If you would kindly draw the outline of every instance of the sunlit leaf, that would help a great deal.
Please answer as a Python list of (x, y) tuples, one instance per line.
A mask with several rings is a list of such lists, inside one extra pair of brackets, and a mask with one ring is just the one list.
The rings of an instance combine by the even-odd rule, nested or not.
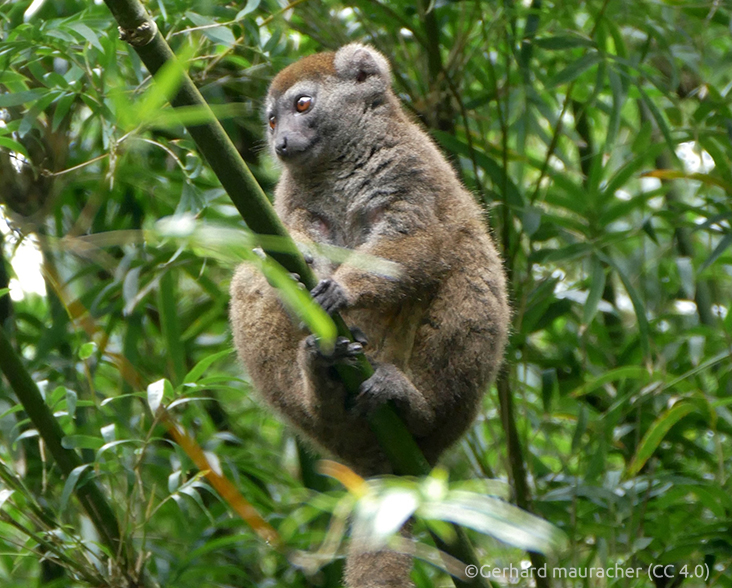
[(420, 504), (416, 514), (422, 518), (450, 521), (492, 536), (510, 545), (524, 549), (548, 554), (561, 552), (566, 544), (566, 539), (560, 531), (545, 521), (496, 498), (457, 491), (453, 491), (446, 499), (439, 502)]
[(241, 10), (237, 14), (235, 18), (238, 21), (258, 8), (261, 0), (247, 0), (246, 6)]
[(162, 379), (150, 384), (147, 388), (147, 401), (152, 413), (156, 415), (158, 408), (159, 408), (166, 393), (172, 396), (172, 386), (168, 380)]

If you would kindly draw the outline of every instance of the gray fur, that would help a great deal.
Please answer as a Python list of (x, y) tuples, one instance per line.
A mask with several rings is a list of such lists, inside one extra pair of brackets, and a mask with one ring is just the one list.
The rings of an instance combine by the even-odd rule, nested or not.
[[(342, 314), (347, 323), (363, 330), (369, 343), (365, 350), (377, 373), (364, 384), (361, 406), (348, 408), (343, 387), (324, 366), (302, 332), (287, 316), (267, 282), (246, 265), (239, 268), (232, 283), (231, 319), (235, 342), (253, 382), (266, 401), (312, 441), (366, 476), (390, 472), (390, 468), (363, 416), (379, 402), (392, 400), (430, 463), (461, 436), (474, 419), (485, 391), (501, 364), (510, 315), (501, 260), (486, 229), (482, 212), (428, 136), (406, 117), (390, 87), (390, 71), (387, 59), (370, 47), (354, 44), (341, 48), (332, 58), (332, 71), (320, 65), (315, 74), (297, 64), (306, 74), (290, 84), (294, 71), (284, 70), (274, 81), (267, 100), (268, 117), (274, 112), (278, 123), (270, 135), (271, 144), (287, 133), (295, 137), (293, 152), (283, 157), (284, 169), (275, 194), (276, 211), (296, 239), (333, 244), (354, 249), (400, 263), (400, 277), (388, 278), (344, 264), (340, 266), (318, 259), (314, 267), (320, 278), (330, 278), (341, 288), (345, 303)], [(379, 577), (379, 554), (352, 556), (346, 569), (349, 587), (408, 586), (409, 558), (384, 553), (391, 576), (397, 564), (400, 580)], [(312, 109), (306, 113), (295, 112), (291, 105), (303, 92), (314, 97)], [(328, 63), (327, 54), (320, 54), (318, 63)]]

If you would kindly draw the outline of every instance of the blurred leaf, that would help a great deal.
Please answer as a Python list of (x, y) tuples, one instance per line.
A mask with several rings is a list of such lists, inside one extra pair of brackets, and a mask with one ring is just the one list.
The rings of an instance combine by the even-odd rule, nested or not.
[(630, 298), (636, 315), (640, 338), (640, 344), (645, 358), (649, 360), (650, 352), (650, 335), (645, 306), (628, 278), (618, 265), (611, 259), (601, 254), (603, 260), (614, 268), (621, 280)]
[(69, 416), (74, 417), (76, 413), (76, 409), (78, 402), (78, 396), (76, 392), (72, 390), (66, 389), (65, 394), (66, 405)]
[(540, 227), (542, 215), (542, 210), (537, 207), (527, 207), (524, 211), (522, 217), (522, 222), (524, 229), (528, 236), (533, 236)]
[(566, 84), (574, 80), (591, 67), (602, 61), (601, 55), (593, 51), (586, 54), (576, 61), (573, 62), (563, 70), (557, 74), (546, 83), (547, 88), (554, 88), (560, 85)]
[(630, 464), (627, 469), (627, 474), (632, 477), (639, 472), (658, 447), (663, 439), (674, 424), (675, 424), (685, 416), (697, 410), (695, 404), (684, 402), (677, 404), (667, 411), (661, 414), (654, 422), (642, 439)]
[(91, 467), (91, 464), (84, 464), (73, 469), (66, 480), (63, 489), (60, 501), (60, 508), (62, 511), (66, 509), (71, 494), (79, 483), (79, 479), (86, 470)]
[(587, 422), (588, 418), (586, 406), (580, 405), (577, 417), (577, 423), (574, 434), (572, 439), (571, 448), (573, 454), (576, 454), (580, 447), (581, 446), (582, 438), (587, 428)]
[(85, 360), (92, 356), (96, 351), (97, 348), (95, 342), (87, 342), (80, 347), (79, 353), (79, 357), (81, 360)]
[(24, 146), (20, 143), (12, 139), (5, 137), (0, 136), (0, 147), (4, 147), (12, 151), (19, 153), (27, 159), (30, 157)]
[(235, 18), (236, 22), (240, 20), (245, 16), (252, 12), (258, 8), (261, 0), (247, 0), (246, 6), (241, 10), (237, 14)]
[(4, 489), (0, 489), (0, 511), (3, 507), (3, 506), (8, 499), (13, 495), (14, 491), (13, 490), (2, 488)]
[(164, 270), (159, 282), (158, 295), (158, 306), (160, 310), (160, 321), (166, 349), (166, 356), (171, 369), (171, 375), (176, 385), (182, 383), (186, 372), (185, 361), (185, 352), (180, 331), (180, 326), (177, 309), (177, 299), (178, 301), (176, 274), (174, 277), (174, 269), (169, 267)]
[(117, 108), (118, 114), (122, 120), (127, 122), (130, 126), (134, 124), (147, 124), (157, 118), (159, 110), (176, 94), (182, 82), (185, 71), (182, 64), (186, 63), (193, 50), (191, 47), (185, 47), (183, 52), (176, 59), (166, 62), (159, 70), (154, 77), (155, 83), (150, 86), (136, 103), (135, 108), (129, 109), (128, 104), (129, 98), (120, 96)]
[[(216, 21), (212, 19), (190, 11), (186, 11), (185, 16), (188, 18), (196, 25), (206, 27), (200, 31), (214, 43), (219, 43), (232, 48), (236, 44), (236, 39), (230, 29), (224, 26), (212, 26)], [(247, 5), (244, 10), (248, 9)]]
[(435, 519), (453, 522), (492, 536), (507, 544), (527, 550), (548, 554), (558, 554), (565, 548), (566, 539), (560, 531), (548, 523), (508, 503), (492, 497), (453, 490), (446, 498), (439, 502), (429, 502), (421, 504), (417, 510), (417, 516), (426, 519)]
[(544, 411), (548, 413), (551, 411), (552, 398), (558, 394), (559, 390), (557, 372), (555, 368), (553, 368), (542, 371), (542, 396)]
[(727, 233), (719, 242), (708, 258), (704, 262), (699, 269), (700, 272), (703, 271), (713, 264), (726, 250), (732, 243), (732, 233)]
[(612, 108), (608, 123), (608, 128), (605, 140), (604, 152), (609, 152), (615, 141), (620, 127), (621, 119), (622, 107), (624, 103), (625, 94), (621, 79), (613, 67), (608, 68), (608, 79), (612, 92)]
[(689, 299), (693, 300), (696, 292), (696, 285), (695, 274), (691, 258), (679, 256), (675, 260), (684, 295)]
[(63, 447), (67, 449), (85, 448), (86, 449), (98, 449), (104, 444), (103, 440), (97, 437), (86, 435), (68, 435), (63, 438), (62, 443)]
[(359, 500), (355, 509), (353, 525), (353, 536), (370, 549), (378, 549), (384, 546), (389, 538), (399, 531), (402, 526), (414, 513), (418, 506), (418, 498), (415, 490), (394, 488), (381, 493), (378, 498), (368, 495)]
[(591, 39), (574, 35), (558, 35), (546, 37), (533, 39), (533, 44), (543, 49), (554, 50), (558, 50), (579, 47), (592, 47), (594, 44)]
[(667, 180), (680, 179), (684, 179), (695, 180), (705, 184), (718, 186), (725, 190), (729, 195), (732, 195), (732, 183), (728, 182), (709, 174), (699, 173), (692, 173), (675, 170), (665, 169), (657, 169), (643, 174), (644, 177), (654, 177)]
[(605, 288), (605, 271), (599, 259), (592, 257), (592, 264), (590, 287), (583, 311), (582, 324), (587, 325), (591, 323), (596, 313)]
[(652, 115), (666, 142), (666, 146), (672, 155), (672, 159), (678, 159), (676, 155), (675, 149), (677, 142), (673, 139), (668, 125), (662, 113), (654, 101), (652, 101), (645, 91), (640, 86), (636, 86), (644, 103)]
[(653, 133), (653, 128), (651, 122), (648, 120), (644, 120), (641, 125), (640, 128), (633, 138), (632, 148), (632, 152), (638, 155), (643, 155), (644, 153), (651, 145)]
[(284, 304), (301, 320), (305, 323), (310, 331), (320, 340), (320, 344), (324, 350), (332, 349), (337, 334), (335, 325), (330, 317), (302, 286), (300, 282), (295, 281), (286, 270), (270, 257), (254, 261), (256, 265), (265, 276), (270, 284), (277, 289)]
[(44, 89), (34, 89), (21, 92), (11, 93), (9, 92), (0, 94), (0, 108), (14, 107), (33, 102), (48, 94), (48, 90)]
[(608, 371), (592, 379), (588, 382), (578, 387), (571, 394), (575, 397), (580, 397), (590, 393), (608, 383), (619, 380), (623, 380), (628, 378), (641, 380), (645, 382), (651, 378), (646, 368), (639, 366), (623, 366)]
[(645, 149), (640, 154), (623, 165), (612, 177), (608, 182), (604, 190), (605, 198), (608, 199), (619, 189), (623, 186), (643, 168), (647, 166), (649, 161), (656, 157), (665, 151), (666, 147), (663, 145), (652, 145)]
[(52, 126), (52, 131), (57, 131), (59, 128), (61, 123), (70, 111), (72, 106), (77, 98), (76, 94), (60, 94), (57, 99), (56, 106), (53, 117)]

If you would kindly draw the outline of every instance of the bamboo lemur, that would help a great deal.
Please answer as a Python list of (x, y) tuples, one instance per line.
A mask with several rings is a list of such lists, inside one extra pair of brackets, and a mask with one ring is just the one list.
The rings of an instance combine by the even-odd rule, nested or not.
[[(376, 371), (362, 386), (354, 405), (346, 402), (344, 390), (330, 368), (359, 350), (360, 344), (340, 343), (333, 357), (323, 356), (313, 338), (282, 308), (275, 291), (261, 275), (245, 264), (238, 269), (231, 285), (231, 321), (235, 343), (256, 389), (282, 416), (307, 437), (366, 477), (391, 471), (364, 416), (380, 404), (391, 400), (431, 464), (471, 425), (487, 387), (501, 365), (510, 317), (502, 262), (487, 231), (482, 212), (430, 138), (406, 116), (392, 90), (390, 67), (385, 57), (369, 46), (350, 44), (337, 51), (308, 56), (286, 68), (274, 78), (265, 101), (269, 144), (284, 168), (275, 192), (275, 209), (296, 240), (339, 245), (398, 263), (399, 275), (388, 277), (349, 265), (315, 258), (313, 267), (320, 280), (312, 294), (327, 312), (340, 312), (348, 324), (359, 327), (367, 339), (366, 352)], [(349, 554), (346, 569), (346, 584), (353, 588), (376, 586), (409, 586), (410, 557), (391, 552)]]

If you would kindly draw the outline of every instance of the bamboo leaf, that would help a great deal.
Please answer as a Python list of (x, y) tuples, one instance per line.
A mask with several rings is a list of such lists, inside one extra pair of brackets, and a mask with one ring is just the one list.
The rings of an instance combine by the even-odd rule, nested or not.
[(418, 506), (417, 515), (421, 518), (448, 521), (467, 527), (492, 536), (507, 544), (527, 550), (548, 554), (562, 552), (567, 541), (562, 533), (552, 525), (541, 519), (497, 498), (459, 491), (453, 491), (443, 500), (436, 502), (429, 502)]
[(19, 153), (27, 159), (30, 157), (24, 146), (20, 143), (14, 140), (7, 137), (0, 136), (0, 146), (15, 152)]
[(257, 9), (261, 1), (262, 0), (248, 0), (246, 6), (241, 10), (237, 14), (235, 18), (236, 22), (240, 20), (247, 15)]
[(646, 359), (650, 359), (650, 332), (644, 304), (636, 290), (623, 270), (609, 257), (601, 255), (601, 258), (614, 268), (621, 280), (630, 298), (636, 315), (640, 338), (640, 342), (643, 353)]
[(704, 262), (699, 269), (700, 272), (703, 271), (713, 264), (725, 251), (732, 243), (732, 233), (728, 233), (721, 239), (713, 251), (710, 255)]
[(162, 331), (166, 344), (167, 358), (172, 369), (173, 382), (177, 384), (182, 383), (185, 376), (185, 352), (181, 336), (179, 318), (177, 312), (177, 289), (172, 268), (167, 268), (160, 279), (158, 291), (158, 306), (160, 310), (160, 319)]
[(665, 145), (653, 145), (648, 148), (643, 150), (639, 155), (627, 162), (616, 171), (605, 187), (604, 192), (604, 197), (607, 201), (614, 195), (616, 191), (622, 187), (634, 176), (642, 169), (648, 165), (649, 159), (653, 159), (665, 151)]
[(67, 26), (79, 34), (93, 46), (101, 52), (105, 51), (104, 50), (97, 36), (91, 28), (82, 22), (75, 22), (73, 23), (68, 23)]
[(62, 440), (62, 446), (67, 449), (75, 449), (79, 448), (92, 449), (97, 449), (103, 445), (104, 441), (100, 438), (87, 435), (67, 435)]
[(583, 73), (602, 60), (601, 55), (595, 51), (588, 53), (558, 73), (546, 83), (546, 88), (554, 88), (561, 85), (566, 84), (576, 79)]
[(678, 170), (666, 169), (658, 169), (644, 173), (642, 177), (654, 177), (665, 180), (685, 179), (698, 181), (705, 185), (717, 186), (726, 191), (728, 195), (732, 195), (732, 183), (724, 180), (714, 175), (704, 173), (692, 172), (686, 172)]
[(543, 49), (552, 50), (559, 50), (580, 47), (593, 47), (594, 43), (591, 39), (577, 35), (558, 35), (554, 36), (551, 36), (534, 39), (533, 44)]
[(643, 102), (648, 108), (663, 136), (666, 142), (667, 147), (672, 155), (674, 160), (678, 159), (675, 150), (677, 142), (672, 137), (671, 132), (665, 118), (656, 104), (647, 94), (641, 86), (636, 86), (641, 95)]
[(5, 502), (13, 495), (14, 491), (6, 488), (2, 488), (4, 489), (0, 489), (0, 510), (2, 510), (2, 508)]
[(66, 509), (71, 494), (75, 489), (81, 476), (87, 469), (91, 467), (91, 464), (82, 464), (71, 471), (66, 480), (62, 493), (60, 501), (60, 510), (62, 511)]
[(184, 383), (195, 383), (213, 363), (224, 357), (229, 356), (235, 351), (232, 349), (227, 349), (207, 356), (197, 363), (192, 370), (190, 370), (183, 380)]
[(34, 89), (25, 91), (12, 93), (11, 92), (0, 94), (0, 108), (12, 107), (34, 102), (49, 92), (45, 89)]
[(649, 380), (651, 376), (646, 368), (639, 366), (623, 366), (610, 370), (575, 389), (571, 394), (574, 397), (581, 397), (611, 382), (628, 379), (636, 379), (644, 382)]
[(673, 425), (687, 415), (697, 410), (696, 406), (689, 402), (683, 402), (676, 405), (669, 410), (659, 416), (654, 422), (644, 436), (627, 470), (628, 476), (633, 476), (637, 474), (656, 450)]
[(591, 323), (597, 311), (600, 300), (604, 291), (606, 278), (604, 269), (599, 259), (593, 256), (592, 261), (591, 282), (588, 296), (583, 311), (583, 317), (582, 321), (585, 326)]
[(165, 379), (161, 379), (148, 385), (147, 390), (147, 398), (148, 404), (153, 415), (157, 413), (158, 409), (161, 405), (167, 391), (169, 397), (173, 397), (173, 388), (169, 381)]

